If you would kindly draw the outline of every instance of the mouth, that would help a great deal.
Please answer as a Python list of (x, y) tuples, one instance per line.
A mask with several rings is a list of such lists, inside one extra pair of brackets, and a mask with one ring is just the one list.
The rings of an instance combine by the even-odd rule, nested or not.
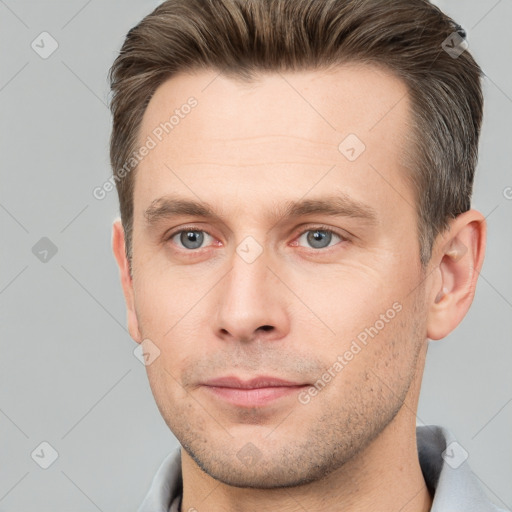
[(280, 399), (293, 396), (303, 388), (311, 386), (310, 384), (290, 381), (268, 376), (260, 376), (247, 380), (243, 380), (232, 376), (208, 380), (200, 385), (214, 398), (238, 407), (263, 407)]

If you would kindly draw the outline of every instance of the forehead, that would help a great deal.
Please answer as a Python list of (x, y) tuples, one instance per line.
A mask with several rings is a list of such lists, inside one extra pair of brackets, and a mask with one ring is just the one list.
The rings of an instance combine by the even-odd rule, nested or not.
[(376, 66), (348, 64), (329, 70), (258, 74), (254, 82), (246, 83), (231, 79), (213, 70), (179, 74), (164, 82), (155, 92), (143, 116), (139, 136), (140, 147), (151, 140), (151, 148), (138, 165), (135, 186), (135, 210), (144, 208), (159, 196), (179, 190), (189, 196), (213, 193), (227, 183), (234, 184), (236, 191), (261, 193), (262, 189), (289, 191), (288, 197), (301, 195), (334, 165), (337, 171), (322, 182), (316, 191), (331, 189), (334, 183), (341, 184), (347, 193), (364, 195), (364, 189), (373, 188), (373, 202), (380, 197), (398, 195), (411, 197), (401, 173), (401, 159), (406, 142), (410, 109), (406, 85), (388, 71)]
[[(173, 113), (180, 118), (172, 120), (172, 139), (178, 142), (182, 139), (189, 140), (192, 131), (202, 128), (202, 135), (214, 135), (219, 139), (238, 139), (243, 135), (253, 136), (276, 131), (307, 139), (312, 135), (335, 141), (345, 133), (356, 133), (371, 144), (373, 137), (381, 138), (387, 134), (390, 125), (397, 130), (407, 119), (409, 104), (406, 84), (382, 66), (353, 63), (338, 66), (327, 70), (317, 70), (281, 73), (260, 73), (250, 82), (229, 78), (212, 69), (179, 74), (166, 81), (157, 88), (145, 110), (141, 125), (140, 135), (152, 133), (162, 122), (169, 121)], [(189, 115), (179, 110), (188, 110), (187, 103), (194, 97), (198, 105), (192, 109), (192, 121), (181, 123)]]

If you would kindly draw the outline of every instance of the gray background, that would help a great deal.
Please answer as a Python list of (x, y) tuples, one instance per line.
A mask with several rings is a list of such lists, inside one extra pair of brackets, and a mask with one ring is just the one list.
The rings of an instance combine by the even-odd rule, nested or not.
[[(128, 30), (160, 2), (150, 1), (55, 0), (51, 1), (0, 0), (0, 156), (1, 168), (0, 213), (2, 244), (0, 264), (0, 378), (0, 511), (94, 511), (135, 510), (140, 503), (161, 460), (177, 444), (155, 406), (143, 365), (132, 355), (136, 345), (127, 333), (125, 307), (116, 264), (111, 251), (111, 224), (118, 214), (117, 195), (112, 191), (102, 202), (94, 198), (91, 191), (109, 177), (108, 150), (111, 117), (106, 106), (108, 91), (106, 74)], [(486, 108), (473, 205), (488, 218), (488, 250), (473, 306), (461, 325), (446, 339), (430, 343), (417, 424), (439, 424), (449, 428), (469, 454), (469, 464), (493, 501), (504, 508), (512, 509), (512, 385), (510, 377), (512, 317), (512, 235), (510, 224), (512, 209), (512, 177), (511, 168), (512, 70), (512, 0), (438, 1), (439, 5), (466, 29), (470, 49), (487, 74), (484, 85)], [(58, 452), (58, 459), (45, 471), (30, 456), (44, 440)], [(58, 44), (57, 50), (44, 60), (30, 46), (42, 31), (48, 31)], [(51, 240), (58, 252), (43, 262), (34, 255), (33, 247), (43, 236)], [(50, 451), (43, 449), (38, 460), (49, 462)]]

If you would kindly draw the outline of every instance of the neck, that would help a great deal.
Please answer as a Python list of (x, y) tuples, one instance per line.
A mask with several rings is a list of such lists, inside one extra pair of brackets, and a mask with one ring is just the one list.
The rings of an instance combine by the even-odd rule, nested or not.
[(320, 480), (297, 487), (270, 489), (237, 488), (217, 481), (201, 470), (184, 449), (182, 453), (183, 495), (181, 511), (214, 512), (268, 512), (278, 510), (285, 512), (299, 511), (318, 512), (328, 510), (334, 512), (361, 512), (365, 511), (394, 512), (430, 512), (432, 499), (426, 486), (419, 462), (416, 441), (416, 413), (422, 374), (420, 371), (413, 382), (402, 407), (391, 423), (365, 448), (343, 466)]

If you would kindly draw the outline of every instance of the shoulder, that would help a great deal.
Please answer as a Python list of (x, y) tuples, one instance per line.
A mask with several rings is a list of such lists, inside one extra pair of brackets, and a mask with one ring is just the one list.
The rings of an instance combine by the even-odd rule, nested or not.
[(153, 478), (151, 485), (142, 503), (138, 509), (138, 512), (168, 512), (171, 504), (174, 499), (181, 495), (182, 489), (181, 452), (181, 446), (168, 455), (164, 459)]
[(426, 484), (433, 496), (433, 500), (431, 512), (451, 512), (460, 510), (466, 512), (506, 512), (492, 503), (483, 488), (478, 478), (473, 472), (468, 463), (468, 452), (456, 439), (452, 432), (447, 428), (435, 425), (416, 426), (418, 454), (420, 464)]

